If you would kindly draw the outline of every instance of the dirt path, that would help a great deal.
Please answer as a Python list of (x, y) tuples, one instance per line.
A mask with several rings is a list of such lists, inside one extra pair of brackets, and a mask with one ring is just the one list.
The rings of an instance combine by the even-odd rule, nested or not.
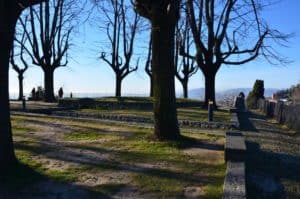
[(242, 131), (246, 137), (248, 154), (247, 152), (247, 190), (250, 198), (300, 198), (300, 139), (299, 135), (281, 128), (280, 126), (270, 122), (264, 116), (254, 113), (251, 113), (240, 116)]

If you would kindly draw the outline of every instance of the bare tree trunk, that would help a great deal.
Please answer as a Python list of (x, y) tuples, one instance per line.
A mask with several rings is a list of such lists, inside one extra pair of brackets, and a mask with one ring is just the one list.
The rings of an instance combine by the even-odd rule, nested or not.
[(174, 46), (175, 28), (175, 24), (166, 23), (159, 17), (153, 17), (152, 24), (152, 42), (153, 47), (152, 52), (152, 65), (153, 77), (154, 105), (155, 132), (154, 132), (157, 138), (162, 140), (167, 139), (177, 139), (180, 134), (178, 125), (176, 105), (175, 88), (175, 80), (174, 57)]
[(14, 152), (13, 142), (12, 135), (10, 117), (9, 94), (9, 65), (10, 51), (12, 47), (13, 43), (15, 27), (17, 19), (18, 14), (15, 13), (16, 17), (11, 17), (10, 9), (4, 6), (5, 5), (10, 4), (9, 3), (2, 5), (1, 2), (0, 9), (0, 41), (1, 45), (0, 50), (0, 107), (1, 113), (0, 111), (1, 116), (0, 123), (0, 168), (6, 168), (13, 164), (12, 163), (16, 162), (16, 158)]
[(54, 71), (51, 67), (47, 67), (46, 71), (45, 69), (44, 72), (44, 83), (45, 91), (45, 95), (44, 97), (46, 102), (53, 102), (57, 99), (55, 99), (54, 90)]
[(116, 75), (116, 89), (115, 96), (117, 97), (121, 97), (121, 92), (122, 82), (122, 78), (120, 76)]
[(209, 101), (213, 101), (214, 105), (215, 106), (216, 106), (215, 91), (215, 80), (216, 74), (214, 73), (207, 73), (209, 74), (204, 74), (205, 78), (205, 105), (208, 105)]
[(186, 100), (188, 97), (188, 81), (184, 81), (182, 82), (183, 90), (183, 96)]
[(23, 87), (23, 81), (24, 77), (23, 74), (19, 74), (18, 76), (19, 84), (19, 95), (18, 100), (22, 101), (20, 100), (22, 100), (24, 96)]
[(153, 97), (154, 96), (153, 89), (153, 78), (151, 75), (150, 80), (150, 97)]

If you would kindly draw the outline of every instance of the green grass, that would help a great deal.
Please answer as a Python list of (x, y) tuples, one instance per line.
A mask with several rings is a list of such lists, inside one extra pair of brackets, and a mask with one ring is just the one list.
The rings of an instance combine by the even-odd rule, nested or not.
[[(92, 164), (81, 164), (77, 166), (65, 169), (52, 167), (48, 168), (39, 161), (38, 157), (44, 156), (49, 152), (59, 153), (59, 148), (52, 147), (48, 148), (39, 142), (38, 138), (34, 137), (31, 140), (30, 134), (20, 134), (19, 136), (25, 139), (16, 142), (16, 153), (20, 163), (28, 168), (31, 173), (23, 173), (21, 177), (29, 175), (28, 179), (21, 180), (23, 184), (29, 183), (32, 177), (36, 175), (38, 180), (45, 178), (63, 182), (76, 182), (80, 181), (80, 175), (84, 172), (93, 175), (110, 172), (116, 175), (120, 172), (124, 172), (128, 173), (130, 179), (130, 184), (125, 184), (121, 182), (108, 182), (91, 187), (91, 191), (107, 195), (113, 195), (128, 186), (132, 186), (143, 192), (152, 194), (156, 198), (182, 198), (185, 187), (194, 186), (200, 187), (204, 190), (200, 198), (221, 198), (222, 190), (225, 172), (225, 165), (222, 151), (207, 155), (205, 150), (199, 154), (186, 154), (184, 150), (195, 144), (204, 143), (224, 143), (224, 137), (199, 134), (188, 132), (182, 132), (182, 138), (177, 141), (169, 141), (163, 142), (151, 140), (152, 130), (150, 129), (114, 125), (96, 122), (85, 122), (77, 120), (59, 119), (55, 119), (48, 117), (29, 117), (15, 116), (16, 126), (22, 123), (29, 123), (33, 121), (55, 124), (62, 124), (72, 130), (63, 134), (63, 140), (73, 142), (66, 146), (78, 149), (93, 151), (96, 154), (108, 154), (111, 158), (107, 161), (98, 161)], [(86, 141), (82, 142), (75, 143), (78, 141)]]
[(76, 131), (64, 135), (64, 140), (69, 141), (92, 141), (100, 139), (105, 137), (109, 139), (109, 138), (113, 138), (117, 137), (112, 135), (106, 134), (102, 134), (96, 131)]
[(17, 119), (18, 118), (13, 118), (12, 121), (12, 129), (13, 129), (12, 131), (13, 135), (18, 136), (27, 134), (29, 132), (34, 132), (40, 130), (36, 127), (32, 127), (34, 126), (25, 125), (27, 124), (21, 120)]

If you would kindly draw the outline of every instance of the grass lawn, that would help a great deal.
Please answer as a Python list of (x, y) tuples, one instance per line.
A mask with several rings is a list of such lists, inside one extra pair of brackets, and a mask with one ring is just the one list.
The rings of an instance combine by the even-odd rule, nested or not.
[[(111, 110), (103, 109), (97, 108), (99, 109), (84, 109), (76, 110), (83, 113), (105, 114), (112, 114), (125, 115), (134, 116), (149, 117), (153, 117), (153, 113), (152, 110), (143, 110), (133, 109)], [(200, 107), (193, 107), (191, 108), (179, 108), (177, 109), (178, 117), (179, 120), (184, 120), (203, 121), (208, 121), (208, 112), (207, 110)], [(230, 120), (230, 115), (228, 111), (226, 110), (218, 110), (214, 112), (214, 121), (219, 122), (229, 122)]]
[[(9, 173), (8, 184), (12, 185), (14, 190), (30, 189), (29, 184), (39, 184), (47, 179), (67, 186), (78, 186), (87, 192), (86, 198), (103, 198), (129, 196), (126, 198), (182, 198), (196, 196), (200, 198), (221, 198), (225, 172), (225, 167), (223, 149), (224, 137), (186, 132), (182, 132), (182, 137), (180, 141), (160, 142), (151, 140), (152, 130), (144, 128), (127, 126), (109, 123), (104, 123), (76, 120), (59, 119), (44, 117), (33, 117), (13, 116), (12, 121), (16, 153), (21, 165), (16, 169), (23, 172), (15, 172)], [(45, 193), (50, 188), (44, 187)]]

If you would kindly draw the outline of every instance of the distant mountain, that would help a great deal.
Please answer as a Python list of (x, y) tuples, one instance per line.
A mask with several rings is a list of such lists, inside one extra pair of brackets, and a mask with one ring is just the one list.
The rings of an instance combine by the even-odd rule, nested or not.
[[(200, 89), (195, 89), (189, 90), (189, 98), (194, 99), (204, 99), (204, 97), (205, 89), (203, 88), (198, 88)], [(182, 98), (182, 94), (180, 94), (181, 96)]]
[[(223, 91), (217, 93), (220, 95), (225, 94), (227, 95), (232, 94), (237, 95), (241, 92), (245, 92), (243, 93), (247, 96), (252, 89), (253, 88), (236, 88), (234, 89), (230, 89)], [(267, 97), (271, 97), (273, 93), (274, 93), (280, 90), (281, 89), (271, 88), (265, 88), (265, 91), (264, 96)]]
[[(233, 89), (230, 89), (222, 91), (216, 92), (216, 96), (217, 100), (220, 99), (222, 99), (227, 96), (236, 96), (241, 92), (245, 92), (243, 93), (247, 96), (252, 89), (253, 88), (237, 88)], [(194, 99), (204, 99), (204, 95), (205, 91), (204, 88), (200, 88), (198, 89), (193, 89), (189, 91), (189, 98)], [(271, 88), (266, 88), (265, 91), (265, 97), (271, 97), (273, 93), (274, 93), (280, 90), (281, 89)]]

